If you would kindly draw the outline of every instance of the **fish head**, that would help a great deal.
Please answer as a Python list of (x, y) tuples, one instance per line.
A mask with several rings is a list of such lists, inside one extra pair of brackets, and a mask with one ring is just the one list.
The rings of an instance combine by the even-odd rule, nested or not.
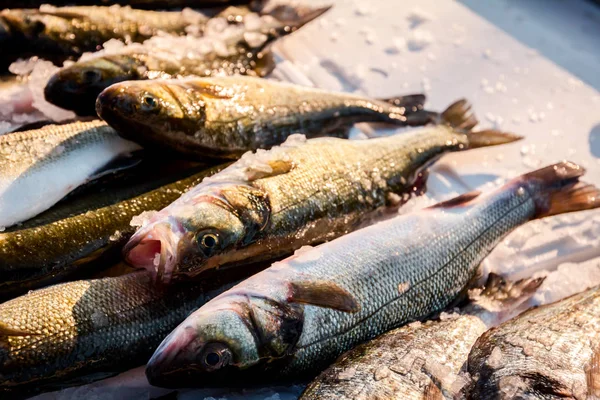
[(46, 100), (60, 107), (74, 111), (80, 115), (96, 115), (95, 106), (98, 95), (110, 85), (130, 79), (139, 79), (140, 75), (127, 57), (111, 56), (105, 56), (78, 62), (70, 66), (61, 69), (50, 78), (44, 90)]
[(183, 279), (193, 277), (206, 270), (234, 261), (236, 256), (244, 257), (243, 249), (266, 223), (269, 210), (262, 208), (257, 202), (263, 200), (241, 185), (230, 188), (209, 188), (198, 193), (187, 193), (175, 203), (155, 215), (136, 232), (124, 248), (125, 259), (134, 267), (147, 269), (153, 274), (157, 283), (168, 284), (174, 278)]
[(193, 137), (187, 138), (190, 132), (202, 132), (206, 117), (206, 102), (182, 85), (174, 81), (169, 82), (161, 80), (149, 81), (125, 82), (111, 86), (102, 92), (98, 97), (96, 104), (96, 110), (98, 115), (114, 127), (128, 135), (134, 140), (147, 145), (154, 145), (164, 149), (166, 143), (172, 140), (181, 141), (185, 144), (189, 140), (198, 140)]
[(0, 13), (0, 17), (13, 34), (19, 34), (29, 38), (35, 38), (46, 30), (46, 25), (40, 15), (36, 14), (35, 10), (25, 9), (5, 9)]
[(163, 341), (147, 364), (146, 374), (150, 383), (159, 386), (184, 383), (186, 379), (193, 379), (194, 385), (209, 386), (223, 384), (229, 380), (234, 379), (241, 369), (245, 369), (258, 363), (260, 359), (255, 337), (250, 324), (245, 321), (246, 315), (237, 304), (219, 304), (212, 306), (208, 303), (189, 317), (167, 337)]
[(228, 386), (247, 383), (256, 378), (266, 368), (280, 362), (285, 362), (289, 353), (301, 334), (303, 317), (302, 306), (295, 306), (283, 301), (276, 301), (277, 296), (254, 294), (242, 284), (214, 299), (192, 314), (163, 341), (147, 364), (146, 374), (151, 384), (159, 386), (168, 385), (180, 385), (191, 382), (196, 386)]

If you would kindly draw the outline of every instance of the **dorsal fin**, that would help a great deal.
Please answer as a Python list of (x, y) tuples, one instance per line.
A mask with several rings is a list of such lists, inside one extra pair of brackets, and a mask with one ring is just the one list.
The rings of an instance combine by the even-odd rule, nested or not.
[(477, 190), (462, 194), (454, 198), (436, 204), (428, 208), (436, 208), (449, 208), (464, 205), (478, 197), (481, 193), (481, 191)]
[(352, 295), (344, 289), (334, 283), (327, 281), (311, 281), (307, 282), (291, 282), (292, 292), (288, 301), (296, 303), (303, 303), (326, 308), (330, 308), (345, 312), (354, 313), (360, 311), (360, 306)]

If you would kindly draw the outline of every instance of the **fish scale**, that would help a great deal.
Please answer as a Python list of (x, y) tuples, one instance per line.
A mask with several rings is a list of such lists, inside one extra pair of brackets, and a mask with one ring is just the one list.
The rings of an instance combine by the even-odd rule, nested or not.
[(468, 362), (468, 371), (474, 379), (470, 394), (472, 399), (503, 398), (527, 398), (544, 395), (550, 398), (593, 398), (599, 394), (598, 378), (590, 375), (589, 370), (598, 371), (598, 347), (600, 343), (600, 287), (597, 286), (584, 292), (552, 304), (529, 310), (515, 318), (483, 334), (477, 341), (470, 352)]

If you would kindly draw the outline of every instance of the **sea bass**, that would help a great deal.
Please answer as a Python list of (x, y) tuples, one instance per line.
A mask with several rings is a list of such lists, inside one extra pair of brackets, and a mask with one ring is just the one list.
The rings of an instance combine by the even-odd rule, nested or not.
[(62, 69), (52, 76), (45, 88), (45, 97), (49, 102), (66, 109), (72, 110), (81, 115), (95, 115), (95, 104), (97, 96), (106, 88), (114, 83), (130, 80), (141, 80), (178, 77), (193, 75), (203, 77), (222, 74), (227, 75), (242, 74), (262, 77), (270, 73), (274, 67), (274, 60), (269, 46), (277, 39), (287, 35), (327, 11), (330, 7), (315, 9), (292, 9), (282, 5), (263, 15), (252, 13), (241, 16), (241, 21), (232, 24), (224, 17), (216, 17), (211, 20), (211, 25), (215, 29), (206, 29), (202, 37), (155, 37), (142, 44), (134, 44), (109, 53), (102, 53)]
[(143, 189), (151, 185), (144, 183), (135, 185), (125, 190), (118, 190), (111, 188), (109, 193), (94, 193), (74, 199), (27, 222), (20, 229), (0, 233), (0, 299), (12, 298), (29, 290), (37, 288), (75, 276), (89, 276), (120, 258), (121, 249), (136, 229), (130, 223), (133, 217), (143, 212), (159, 209), (166, 206), (175, 200), (188, 189), (200, 183), (203, 178), (219, 171), (222, 167), (214, 167), (157, 188)]
[(142, 42), (161, 32), (173, 34), (184, 34), (189, 26), (203, 27), (209, 19), (209, 16), (191, 10), (170, 12), (161, 12), (138, 10), (127, 7), (114, 6), (110, 7), (95, 6), (56, 7), (44, 4), (38, 9), (16, 9), (12, 7), (0, 12), (0, 24), (5, 32), (0, 37), (3, 48), (2, 58), (12, 61), (29, 56), (39, 56), (59, 63), (68, 58), (81, 56), (84, 52), (99, 50), (107, 40), (116, 39), (126, 42)]
[(600, 286), (591, 289), (555, 303), (530, 310), (482, 335), (473, 347), (468, 358), (468, 371), (474, 380), (469, 396), (470, 399), (592, 399), (600, 397), (600, 331), (597, 327), (600, 323)]
[[(97, 5), (99, 2), (106, 5), (116, 4), (133, 6), (137, 8), (152, 9), (158, 9), (182, 7), (204, 7), (221, 6), (229, 4), (233, 4), (250, 3), (250, 0), (99, 0), (53, 0), (52, 4), (69, 5), (76, 3), (82, 5)], [(36, 8), (49, 3), (47, 0), (0, 0), (0, 9), (5, 8)]]
[(386, 333), (345, 353), (331, 366), (320, 374), (304, 391), (301, 400), (321, 399), (326, 400), (348, 399), (359, 400), (392, 399), (416, 400), (431, 399), (453, 399), (458, 397), (468, 382), (461, 370), (471, 348), (479, 336), (492, 326), (506, 320), (512, 311), (533, 295), (544, 279), (529, 279), (513, 283), (491, 273), (484, 289), (475, 289), (470, 296), (472, 302), (457, 313), (442, 313), (438, 320), (413, 323)]
[(147, 146), (170, 148), (178, 153), (201, 159), (208, 157), (238, 158), (247, 151), (271, 147), (282, 143), (290, 135), (296, 133), (304, 134), (309, 138), (320, 136), (347, 136), (349, 126), (357, 122), (381, 122), (399, 126), (422, 125), (434, 121), (438, 114), (423, 111), (425, 95), (413, 95), (394, 99), (396, 104), (348, 93), (336, 92), (267, 80), (254, 77), (237, 76), (233, 77), (193, 78), (178, 80), (168, 80), (125, 82), (113, 85), (102, 92), (97, 99), (96, 108), (98, 115), (127, 138)]
[[(397, 206), (411, 194), (422, 190), (425, 183), (424, 169), (446, 153), (470, 148), (512, 142), (520, 137), (495, 131), (472, 132), (442, 124), (392, 136), (360, 141), (332, 138), (305, 139), (302, 135), (293, 135), (281, 146), (246, 154), (228, 168), (204, 181), (167, 207), (150, 217), (131, 239), (124, 249), (126, 258), (131, 265), (152, 271), (160, 282), (167, 283), (174, 277), (193, 277), (205, 270), (222, 266), (235, 266), (246, 262), (286, 255), (303, 246), (330, 240), (353, 230), (389, 205)], [(443, 118), (471, 128), (477, 123), (466, 101), (457, 101), (443, 114)]]
[(40, 129), (11, 133), (0, 137), (0, 227), (7, 227), (31, 218), (52, 206), (77, 187), (103, 174), (134, 165), (129, 158), (125, 163), (116, 161), (128, 158), (132, 152), (141, 149), (139, 145), (121, 138), (116, 131), (103, 122), (97, 120), (88, 122), (76, 122), (63, 125), (47, 125)]
[(485, 257), (511, 231), (533, 219), (567, 212), (600, 207), (600, 190), (577, 181), (584, 173), (583, 168), (570, 162), (562, 162), (524, 175), (487, 194), (472, 192), (423, 210), (403, 215), (349, 234), (314, 248), (305, 249), (257, 274), (214, 299), (193, 313), (164, 340), (147, 365), (147, 376), (152, 384), (162, 386), (178, 385), (180, 380), (203, 386), (218, 386), (279, 379), (298, 379), (311, 376), (325, 368), (342, 353), (389, 330), (443, 310), (464, 290)]
[(235, 271), (236, 275), (223, 273), (200, 285), (188, 287), (180, 287), (168, 292), (156, 291), (148, 274), (142, 271), (117, 277), (69, 282), (34, 291), (0, 305), (0, 392), (9, 398), (13, 398), (101, 379), (144, 364), (162, 339), (192, 311), (255, 270)]

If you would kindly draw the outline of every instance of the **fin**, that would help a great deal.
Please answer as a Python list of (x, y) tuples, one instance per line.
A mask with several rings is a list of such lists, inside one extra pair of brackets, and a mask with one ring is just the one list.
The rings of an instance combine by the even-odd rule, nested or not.
[(586, 374), (586, 380), (588, 393), (586, 394), (588, 395), (587, 399), (600, 399), (600, 347), (593, 350), (590, 362), (585, 370)]
[(308, 304), (326, 308), (330, 308), (345, 312), (354, 313), (360, 311), (360, 306), (356, 301), (353, 296), (344, 289), (329, 281), (320, 281), (316, 282), (290, 282), (292, 293), (289, 299), (290, 302)]
[(131, 156), (127, 156), (119, 157), (113, 160), (101, 168), (88, 178), (87, 182), (93, 181), (98, 179), (104, 176), (131, 168), (137, 165), (142, 161), (141, 157), (135, 155), (135, 151)]
[(473, 304), (490, 312), (499, 312), (508, 309), (513, 309), (534, 295), (545, 279), (545, 277), (530, 279), (524, 279), (513, 282), (502, 277), (494, 273), (490, 273), (483, 289), (473, 290), (469, 292), (469, 297)]
[(507, 185), (518, 185), (527, 184), (529, 191), (534, 199), (536, 207), (536, 214), (533, 218), (539, 218), (571, 212), (592, 209), (600, 207), (600, 191), (596, 186), (578, 181), (579, 177), (585, 174), (585, 169), (574, 163), (565, 161), (560, 163), (554, 164), (523, 175), (511, 181)]
[(274, 70), (276, 63), (272, 52), (270, 46), (257, 54), (256, 66), (254, 68), (258, 77), (264, 77), (270, 74)]
[(400, 96), (388, 98), (381, 98), (377, 100), (379, 100), (393, 105), (399, 107), (405, 107), (407, 112), (415, 112), (424, 108), (424, 104), (426, 100), (426, 94), (412, 94), (410, 95)]
[(481, 191), (476, 190), (469, 192), (465, 193), (453, 198), (436, 204), (432, 206), (428, 207), (429, 209), (442, 208), (450, 208), (458, 206), (462, 206), (467, 204), (476, 198), (481, 194)]
[(292, 29), (298, 29), (320, 16), (333, 7), (331, 6), (327, 6), (315, 8), (297, 5), (295, 6), (282, 4), (278, 4), (266, 12), (266, 14), (274, 18), (278, 21), (286, 25), (284, 32), (287, 33)]
[(440, 116), (438, 123), (444, 123), (458, 130), (464, 131), (468, 135), (469, 141), (469, 148), (476, 148), (499, 145), (513, 142), (522, 139), (522, 136), (490, 129), (489, 130), (473, 131), (473, 128), (478, 124), (478, 120), (472, 111), (472, 105), (465, 99), (461, 99), (451, 104)]
[(24, 330), (15, 329), (10, 327), (4, 323), (0, 322), (0, 337), (15, 336), (37, 336), (38, 334), (36, 333), (28, 332)]

